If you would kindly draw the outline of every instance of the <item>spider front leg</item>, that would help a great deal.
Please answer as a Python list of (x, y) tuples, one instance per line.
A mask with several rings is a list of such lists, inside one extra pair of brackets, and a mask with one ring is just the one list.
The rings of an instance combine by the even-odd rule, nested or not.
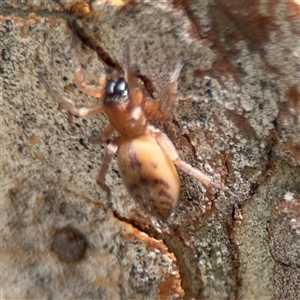
[[(159, 122), (162, 122), (168, 119), (171, 113), (176, 97), (178, 85), (178, 78), (182, 69), (183, 65), (181, 63), (177, 63), (174, 70), (171, 75), (169, 81), (163, 87), (155, 100), (147, 99), (145, 103), (145, 110), (148, 118), (153, 119)], [(162, 102), (165, 97), (168, 97), (166, 104), (164, 108), (162, 108)]]
[(45, 87), (47, 92), (59, 103), (71, 114), (77, 116), (82, 117), (86, 117), (95, 115), (99, 114), (103, 112), (103, 105), (102, 103), (96, 104), (90, 107), (84, 107), (80, 108), (76, 107), (72, 101), (61, 95), (56, 91), (50, 87), (44, 78), (42, 74), (39, 71), (38, 76), (39, 80)]
[(186, 173), (192, 176), (208, 188), (214, 188), (223, 191), (233, 197), (237, 200), (238, 198), (228, 187), (218, 184), (214, 182), (206, 175), (202, 172), (196, 168), (185, 162), (181, 160), (174, 145), (166, 135), (158, 129), (154, 129), (150, 134), (155, 138), (162, 148), (170, 158), (175, 165), (181, 170)]
[(125, 80), (128, 86), (130, 105), (131, 109), (133, 109), (137, 107), (140, 107), (143, 101), (144, 96), (138, 85), (136, 76), (136, 72), (134, 72), (131, 66), (130, 54), (129, 47), (128, 43), (126, 43), (125, 54), (125, 63), (126, 61), (125, 70)]
[(75, 37), (75, 33), (73, 33), (71, 48), (72, 48), (72, 53), (73, 61), (75, 69), (75, 75), (74, 73), (75, 82), (78, 88), (83, 92), (87, 94), (98, 98), (103, 96), (104, 94), (104, 89), (106, 81), (106, 77), (104, 74), (99, 80), (99, 86), (95, 85), (85, 84), (81, 64), (78, 57), (75, 47), (75, 42), (76, 38)]

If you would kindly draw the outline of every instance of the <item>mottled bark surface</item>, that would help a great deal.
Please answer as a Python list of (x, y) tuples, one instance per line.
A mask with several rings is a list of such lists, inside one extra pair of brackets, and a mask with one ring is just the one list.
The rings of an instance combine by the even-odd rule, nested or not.
[[(2, 299), (273, 299), (296, 299), (299, 289), (299, 220), (300, 164), (299, 5), (292, 1), (174, 1), (128, 1), (124, 0), (72, 1), (27, 1), (8, 0), (0, 2), (1, 172)], [(179, 79), (177, 106), (168, 122), (158, 125), (173, 141), (182, 159), (210, 175), (214, 180), (230, 187), (241, 198), (238, 205), (223, 193), (206, 189), (193, 179), (181, 172), (181, 195), (177, 210), (167, 222), (160, 222), (145, 212), (127, 193), (120, 178), (115, 159), (111, 165), (106, 181), (113, 194), (111, 202), (95, 181), (106, 147), (87, 143), (94, 129), (100, 131), (109, 123), (105, 115), (87, 119), (74, 118), (71, 128), (65, 110), (61, 110), (37, 80), (37, 72), (43, 73), (49, 85), (82, 107), (99, 101), (80, 92), (75, 84), (71, 52), (71, 31), (69, 25), (75, 20), (79, 40), (76, 46), (83, 68), (86, 81), (96, 83), (103, 73), (117, 79), (124, 70), (124, 48), (128, 42), (133, 63), (145, 85), (145, 92), (155, 96), (168, 78), (170, 72), (178, 61), (185, 63)]]

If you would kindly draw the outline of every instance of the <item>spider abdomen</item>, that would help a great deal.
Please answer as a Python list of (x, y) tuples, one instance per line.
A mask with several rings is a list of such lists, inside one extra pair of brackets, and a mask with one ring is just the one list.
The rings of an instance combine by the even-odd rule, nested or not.
[(124, 139), (120, 145), (118, 151), (118, 162), (121, 176), (126, 187), (131, 196), (140, 204), (153, 215), (162, 219), (167, 219), (172, 213), (176, 207), (178, 202), (180, 189), (180, 180), (176, 169), (173, 163), (154, 138), (148, 135), (144, 135), (130, 139)]

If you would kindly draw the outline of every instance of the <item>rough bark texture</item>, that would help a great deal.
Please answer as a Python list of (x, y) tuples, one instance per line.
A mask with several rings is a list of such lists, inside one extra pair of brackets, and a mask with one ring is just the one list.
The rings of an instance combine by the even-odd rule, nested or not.
[[(259, 1), (209, 0), (155, 1), (151, 2), (123, 0), (73, 1), (27, 1), (7, 0), (0, 3), (1, 170), (2, 298), (7, 299), (271, 299), (296, 299), (299, 294), (299, 217), (300, 167), (299, 4), (292, 1)], [(215, 181), (231, 187), (240, 198), (239, 205), (222, 193), (204, 188), (193, 179), (181, 173), (181, 199), (175, 214), (166, 222), (160, 222), (145, 212), (131, 199), (121, 182), (115, 159), (107, 176), (107, 184), (112, 188), (113, 198), (110, 202), (95, 180), (106, 147), (87, 143), (93, 130), (102, 130), (108, 122), (104, 115), (88, 119), (75, 118), (70, 129), (65, 110), (60, 110), (37, 79), (37, 72), (42, 71), (49, 85), (79, 105), (87, 106), (98, 101), (81, 93), (75, 85), (70, 46), (72, 20), (76, 21), (79, 41), (76, 46), (84, 71), (86, 81), (95, 83), (103, 72), (116, 79), (124, 70), (124, 48), (129, 43), (132, 60), (145, 84), (145, 91), (155, 96), (178, 61), (185, 63), (179, 81), (177, 107), (169, 121), (159, 126), (176, 145), (182, 159), (209, 174)]]

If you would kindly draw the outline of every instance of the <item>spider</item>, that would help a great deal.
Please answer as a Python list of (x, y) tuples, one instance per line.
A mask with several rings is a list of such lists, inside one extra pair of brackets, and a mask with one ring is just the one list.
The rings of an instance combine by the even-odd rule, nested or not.
[[(81, 65), (75, 47), (75, 39), (73, 35), (71, 48), (75, 73), (75, 83), (82, 92), (98, 98), (103, 98), (103, 101), (90, 107), (77, 108), (72, 101), (61, 95), (49, 86), (42, 74), (38, 73), (39, 81), (44, 85), (47, 92), (72, 115), (83, 117), (90, 117), (104, 112), (108, 116), (109, 124), (99, 136), (89, 139), (94, 143), (103, 143), (108, 141), (113, 132), (117, 131), (119, 135), (108, 143), (102, 164), (97, 177), (97, 182), (111, 199), (111, 192), (105, 181), (105, 177), (114, 154), (118, 153), (118, 163), (121, 177), (130, 195), (149, 212), (156, 217), (165, 220), (173, 213), (178, 203), (180, 188), (180, 180), (176, 168), (192, 176), (201, 183), (208, 188), (214, 188), (225, 192), (235, 197), (234, 193), (227, 187), (213, 182), (209, 177), (196, 168), (180, 159), (175, 147), (165, 133), (149, 123), (149, 119), (160, 123), (166, 121), (172, 112), (177, 92), (178, 80), (183, 64), (177, 63), (168, 81), (162, 88), (155, 99), (145, 96), (139, 87), (137, 79), (131, 66), (128, 45), (126, 47), (126, 57), (125, 76), (117, 80), (110, 80), (106, 83), (106, 77), (102, 76), (99, 81), (99, 85), (85, 84)], [(162, 105), (165, 98), (167, 103)]]

